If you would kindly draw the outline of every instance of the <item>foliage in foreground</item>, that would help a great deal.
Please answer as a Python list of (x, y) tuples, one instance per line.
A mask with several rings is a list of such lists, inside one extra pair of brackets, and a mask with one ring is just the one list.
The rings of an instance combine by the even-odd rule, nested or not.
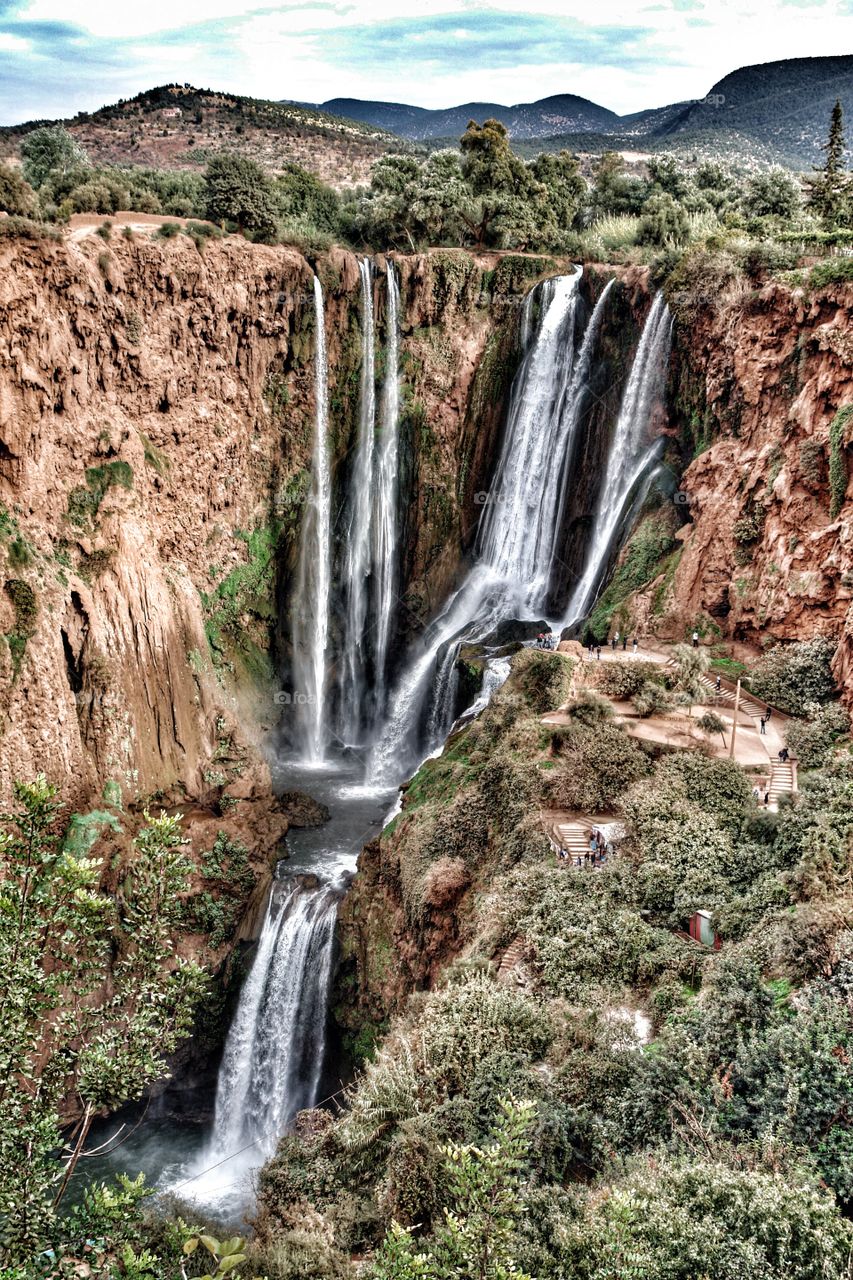
[[(64, 844), (57, 833), (59, 812), (56, 789), (41, 777), (31, 784), (16, 784), (17, 808), (0, 820), (0, 962), (5, 977), (0, 999), (0, 1217), (3, 1261), (24, 1262), (56, 1240), (60, 1227), (56, 1214), (95, 1117), (141, 1095), (146, 1085), (165, 1073), (165, 1059), (188, 1032), (204, 976), (195, 964), (174, 962), (171, 934), (187, 872), (177, 817), (150, 817), (136, 839), (133, 864), (116, 897), (100, 890), (101, 864), (88, 856), (91, 841), (78, 841), (75, 827)], [(70, 1115), (77, 1119), (65, 1142), (61, 1122)]]

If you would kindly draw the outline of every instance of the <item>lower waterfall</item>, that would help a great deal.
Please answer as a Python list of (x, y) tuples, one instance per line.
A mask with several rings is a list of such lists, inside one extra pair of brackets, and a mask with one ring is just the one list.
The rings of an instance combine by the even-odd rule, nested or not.
[(210, 1155), (215, 1161), (246, 1143), (256, 1143), (259, 1155), (268, 1156), (297, 1112), (316, 1104), (325, 1053), (328, 1000), (333, 965), (336, 916), (340, 893), (327, 884), (309, 888), (297, 879), (277, 879), (273, 884), (259, 943), (228, 1034), (218, 1081)]

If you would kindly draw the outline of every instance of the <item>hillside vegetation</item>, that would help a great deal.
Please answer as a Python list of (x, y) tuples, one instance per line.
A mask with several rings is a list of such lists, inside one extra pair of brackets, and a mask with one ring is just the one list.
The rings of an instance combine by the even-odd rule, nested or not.
[(347, 187), (367, 179), (373, 161), (399, 141), (381, 129), (333, 116), (320, 110), (179, 85), (166, 85), (66, 121), (37, 121), (0, 129), (0, 159), (11, 159), (27, 134), (47, 123), (62, 124), (96, 164), (199, 170), (219, 151), (232, 150), (278, 172), (288, 163), (297, 163), (337, 187)]

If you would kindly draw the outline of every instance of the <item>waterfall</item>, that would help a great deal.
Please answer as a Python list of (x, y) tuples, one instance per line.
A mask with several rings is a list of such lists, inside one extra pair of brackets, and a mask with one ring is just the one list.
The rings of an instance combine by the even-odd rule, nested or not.
[(670, 348), (672, 319), (662, 294), (657, 294), (647, 317), (625, 389), (607, 460), (606, 468), (594, 517), (594, 528), (583, 571), (570, 597), (564, 625), (572, 625), (587, 615), (594, 601), (627, 516), (644, 500), (653, 476), (654, 464), (660, 453), (661, 440), (648, 441), (652, 410), (662, 394)]
[(381, 713), (384, 707), (389, 642), (393, 617), (396, 582), (398, 475), (398, 442), (400, 397), (399, 374), (399, 321), (400, 295), (393, 264), (386, 260), (387, 295), (387, 333), (386, 370), (381, 409), (381, 430), (378, 447), (377, 471), (376, 514), (374, 529), (374, 553), (376, 588), (374, 607), (376, 611), (375, 675), (376, 709)]
[(372, 264), (365, 258), (359, 261), (362, 307), (362, 328), (359, 415), (350, 489), (351, 501), (346, 533), (343, 568), (343, 590), (346, 610), (341, 661), (339, 726), (339, 735), (347, 744), (359, 740), (362, 728), (362, 702), (366, 683), (365, 624), (367, 616), (368, 585), (371, 568), (371, 544), (373, 507), (374, 447), (376, 402)]
[(301, 745), (305, 760), (316, 764), (323, 760), (327, 743), (326, 710), (326, 652), (328, 640), (331, 579), (331, 475), (328, 435), (328, 368), (323, 291), (316, 274), (313, 281), (315, 318), (315, 431), (310, 492), (302, 528), (298, 581), (294, 601), (293, 628), (294, 701), (298, 712)]
[(432, 744), (448, 731), (453, 718), (454, 668), (460, 642), (482, 642), (502, 619), (534, 617), (545, 608), (564, 501), (560, 479), (569, 467), (587, 388), (586, 380), (604, 304), (600, 297), (578, 353), (576, 349), (578, 271), (541, 283), (529, 295), (521, 316), (520, 333), (524, 354), (512, 386), (506, 429), (492, 488), (488, 493), (476, 547), (477, 561), (469, 575), (421, 637), (415, 655), (392, 691), (385, 724), (369, 756), (367, 774), (375, 780), (395, 779), (417, 757), (423, 710), (432, 684), (432, 700), (427, 719), (428, 738)]
[(229, 1030), (217, 1084), (215, 1117), (208, 1158), (225, 1158), (250, 1143), (257, 1148), (258, 1158), (272, 1154), (279, 1138), (298, 1111), (316, 1104), (324, 1060), (328, 999), (333, 965), (335, 926), (339, 894), (327, 884), (310, 889), (297, 880), (274, 880), (254, 962), (241, 990), (238, 1007)]

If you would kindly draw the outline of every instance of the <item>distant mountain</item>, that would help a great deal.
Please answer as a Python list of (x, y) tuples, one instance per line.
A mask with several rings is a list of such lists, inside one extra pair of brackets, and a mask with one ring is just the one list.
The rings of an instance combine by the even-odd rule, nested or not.
[(408, 140), (427, 143), (459, 139), (470, 119), (497, 118), (504, 123), (524, 154), (564, 148), (594, 152), (608, 146), (624, 150), (663, 151), (689, 150), (723, 156), (745, 163), (779, 163), (802, 170), (818, 162), (834, 100), (841, 98), (853, 141), (853, 54), (830, 57), (791, 59), (741, 68), (716, 83), (703, 98), (621, 116), (582, 97), (567, 94), (509, 107), (494, 103), (470, 103), (435, 111), (405, 104), (338, 98), (314, 108), (388, 130)]
[(535, 102), (510, 106), (486, 102), (471, 102), (445, 109), (432, 110), (401, 104), (338, 98), (321, 104), (316, 108), (330, 114), (342, 116), (389, 130), (412, 141), (425, 141), (438, 138), (459, 138), (472, 118), (479, 122), (494, 117), (505, 124), (513, 137), (523, 141), (561, 133), (604, 132), (620, 121), (615, 113), (584, 98), (569, 93), (549, 97)]
[(784, 162), (805, 167), (819, 160), (821, 144), (826, 140), (830, 113), (835, 100), (840, 98), (848, 122), (853, 122), (853, 54), (833, 57), (793, 59), (741, 68), (729, 74), (714, 85), (705, 99), (688, 105), (673, 118), (662, 123), (656, 131), (657, 137), (675, 140), (734, 131), (770, 149)]

